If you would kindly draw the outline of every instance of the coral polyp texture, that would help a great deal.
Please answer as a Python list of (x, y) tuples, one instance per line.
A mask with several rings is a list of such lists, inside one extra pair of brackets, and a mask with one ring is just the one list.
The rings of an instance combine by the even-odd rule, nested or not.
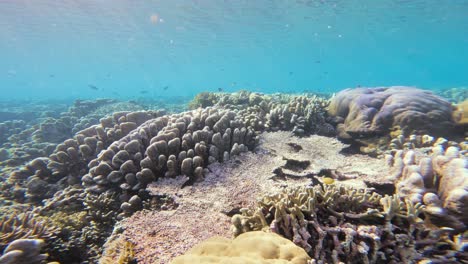
[[(457, 248), (450, 246), (451, 242), (440, 237), (441, 233), (433, 233), (423, 227), (421, 216), (424, 206), (419, 203), (415, 204), (408, 200), (403, 201), (397, 196), (381, 196), (368, 190), (342, 186), (332, 185), (296, 188), (260, 198), (256, 208), (241, 208), (241, 213), (232, 217), (232, 228), (235, 235), (258, 230), (268, 230), (279, 234), (289, 239), (302, 248), (318, 263), (409, 263), (413, 261), (437, 259), (444, 254), (450, 256), (455, 262), (460, 256), (455, 256)], [(435, 246), (424, 244), (430, 241), (448, 246), (443, 253)]]
[(395, 86), (391, 87), (365, 88), (348, 89), (341, 91), (332, 98), (328, 112), (330, 115), (335, 117), (338, 124), (337, 128), (339, 136), (345, 138), (388, 134), (390, 130), (401, 129), (404, 135), (408, 135), (413, 132), (418, 134), (425, 133), (429, 133), (433, 136), (448, 135), (454, 129), (454, 124), (451, 117), (453, 109), (451, 103), (429, 91), (408, 87)]
[(234, 263), (257, 264), (309, 264), (310, 258), (304, 250), (288, 240), (274, 233), (270, 233), (259, 231), (255, 231), (242, 234), (232, 240), (221, 237), (213, 237), (197, 245), (182, 256), (176, 257), (170, 264), (212, 263)]

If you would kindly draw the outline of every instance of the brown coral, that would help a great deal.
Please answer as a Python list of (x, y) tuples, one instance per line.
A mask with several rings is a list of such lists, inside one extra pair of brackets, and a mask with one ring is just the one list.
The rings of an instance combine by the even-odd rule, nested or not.
[(453, 108), (449, 102), (427, 91), (409, 87), (394, 86), (387, 87), (347, 89), (339, 92), (332, 100), (328, 112), (330, 115), (335, 117), (338, 124), (339, 135), (344, 138), (377, 135), (384, 135), (399, 127), (405, 135), (412, 133), (420, 134), (429, 132), (434, 136), (445, 135), (451, 132), (454, 127), (454, 124), (451, 117)]

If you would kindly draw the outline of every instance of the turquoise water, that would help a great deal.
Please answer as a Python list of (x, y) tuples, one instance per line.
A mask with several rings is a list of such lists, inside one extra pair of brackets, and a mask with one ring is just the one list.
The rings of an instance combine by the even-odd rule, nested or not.
[(232, 91), (243, 89), (265, 92), (300, 92), (305, 91), (333, 92), (349, 87), (387, 85), (412, 85), (428, 89), (442, 89), (468, 85), (468, 1), (459, 0), (445, 1), (406, 1), (400, 0), (332, 1), (242, 0), (230, 1), (200, 0), (143, 1), (103, 0), (98, 1), (2, 0), (0, 4), (0, 99), (39, 99), (112, 97), (121, 98), (192, 95), (201, 91)]

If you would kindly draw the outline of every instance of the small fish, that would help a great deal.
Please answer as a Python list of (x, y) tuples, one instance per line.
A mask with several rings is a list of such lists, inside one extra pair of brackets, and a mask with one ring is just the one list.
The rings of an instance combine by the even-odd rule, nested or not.
[(290, 70), (289, 75), (292, 75), (294, 73), (291, 71)]
[(140, 93), (142, 94), (146, 94), (149, 92), (146, 90), (141, 90)]
[(316, 60), (315, 63), (321, 63), (321, 61), (320, 60)]
[(49, 77), (50, 78), (54, 78), (56, 76), (54, 74), (50, 74)]
[(219, 87), (218, 90), (219, 92), (223, 92), (223, 88)]
[(231, 85), (232, 86), (234, 86), (238, 84), (236, 82), (232, 82)]
[(332, 178), (328, 177), (324, 177), (323, 179), (322, 177), (322, 182), (325, 184), (329, 185), (333, 184), (335, 180)]
[(169, 86), (165, 86), (164, 85), (163, 90), (168, 90)]
[(89, 84), (88, 87), (93, 90), (98, 90), (98, 87), (94, 86), (96, 85)]

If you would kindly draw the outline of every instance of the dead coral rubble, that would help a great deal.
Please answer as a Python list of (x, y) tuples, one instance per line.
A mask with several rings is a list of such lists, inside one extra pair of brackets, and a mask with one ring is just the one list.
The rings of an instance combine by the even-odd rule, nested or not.
[(420, 204), (414, 204), (408, 200), (402, 202), (398, 196), (387, 196), (383, 197), (368, 190), (334, 185), (323, 185), (325, 186), (303, 187), (264, 197), (259, 200), (257, 208), (247, 208), (241, 209), (241, 214), (232, 216), (233, 230), (236, 235), (257, 230), (270, 230), (291, 240), (297, 245), (305, 249), (312, 258), (318, 263), (394, 263), (401, 262), (408, 263), (419, 260), (427, 259), (455, 261), (459, 258), (457, 248), (451, 245), (452, 241), (442, 240), (440, 231), (429, 231), (424, 228), (420, 216), (424, 207)]

